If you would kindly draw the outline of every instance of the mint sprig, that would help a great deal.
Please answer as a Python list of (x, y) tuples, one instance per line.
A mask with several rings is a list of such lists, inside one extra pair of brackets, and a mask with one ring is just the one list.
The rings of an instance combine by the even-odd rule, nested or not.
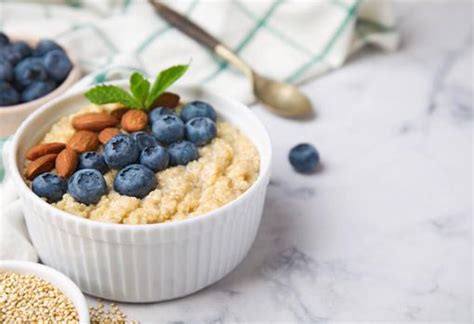
[(142, 74), (135, 72), (130, 77), (130, 93), (117, 86), (109, 85), (98, 85), (89, 90), (85, 94), (86, 98), (93, 103), (96, 104), (120, 103), (130, 108), (142, 110), (149, 110), (151, 106), (160, 95), (183, 75), (188, 70), (188, 65), (176, 65), (159, 72), (152, 86), (150, 83)]
[(136, 99), (123, 89), (116, 86), (108, 85), (99, 85), (87, 91), (85, 95), (89, 101), (93, 102), (91, 103), (102, 105), (100, 104), (115, 103), (121, 103), (126, 106), (135, 108), (142, 106)]
[(148, 97), (145, 102), (146, 106), (150, 106), (161, 94), (175, 82), (187, 71), (189, 65), (176, 65), (162, 71), (158, 74), (152, 87)]
[(149, 81), (144, 78), (140, 73), (136, 72), (135, 72), (131, 75), (130, 80), (130, 89), (133, 96), (140, 104), (141, 109), (142, 108), (148, 108), (145, 106), (145, 102), (148, 97), (150, 86), (150, 85)]

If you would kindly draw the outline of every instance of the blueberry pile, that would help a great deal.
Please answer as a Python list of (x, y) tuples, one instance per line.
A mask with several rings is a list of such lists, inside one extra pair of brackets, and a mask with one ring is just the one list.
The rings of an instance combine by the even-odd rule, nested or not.
[(11, 42), (6, 34), (0, 32), (0, 106), (10, 106), (25, 102), (29, 102), (44, 96), (52, 91), (62, 83), (69, 73), (72, 68), (72, 64), (65, 52), (58, 44), (51, 40), (44, 39), (37, 44), (36, 48), (31, 48), (25, 41), (19, 41)]
[(113, 182), (113, 187), (115, 191), (123, 195), (139, 198), (143, 198), (158, 186), (155, 173), (172, 166), (185, 165), (199, 158), (198, 147), (206, 145), (217, 135), (216, 124), (216, 113), (212, 105), (199, 101), (193, 101), (183, 107), (179, 115), (172, 109), (160, 107), (156, 108), (149, 113), (150, 125), (145, 130), (127, 134), (120, 134), (113, 137), (104, 144), (102, 152), (90, 151), (81, 153), (78, 160), (77, 169), (68, 180), (49, 172), (41, 174), (33, 180), (32, 189), (38, 196), (45, 198), (51, 203), (61, 200), (64, 193), (68, 192), (76, 201), (86, 204), (96, 204), (107, 191), (107, 187), (103, 175), (110, 169), (119, 170)]

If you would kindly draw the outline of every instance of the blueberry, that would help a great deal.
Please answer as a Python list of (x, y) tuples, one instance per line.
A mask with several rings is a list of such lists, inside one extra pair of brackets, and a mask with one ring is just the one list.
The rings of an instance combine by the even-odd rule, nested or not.
[(0, 50), (0, 60), (5, 60), (7, 61), (13, 65), (15, 65), (22, 60), (22, 56), (20, 52), (18, 52), (15, 48), (10, 45), (6, 45), (8, 46), (1, 47)]
[(13, 77), (13, 68), (11, 64), (8, 61), (4, 60), (0, 60), (0, 80), (3, 81), (12, 81)]
[(130, 164), (134, 163), (138, 160), (139, 154), (138, 146), (134, 139), (130, 135), (120, 134), (114, 137), (107, 142), (104, 146), (104, 157), (105, 161), (109, 167), (115, 169), (119, 169)]
[(22, 41), (19, 41), (12, 43), (11, 46), (14, 50), (20, 54), (22, 59), (23, 59), (32, 55), (32, 50), (31, 48), (26, 42)]
[(196, 146), (192, 142), (186, 141), (179, 141), (181, 142), (176, 142), (172, 144), (168, 147), (169, 160), (169, 164), (172, 166), (181, 165), (185, 165), (194, 160), (198, 159), (198, 151)]
[(43, 56), (47, 53), (54, 50), (63, 50), (63, 48), (55, 42), (52, 40), (48, 39), (44, 39), (40, 41), (39, 42), (34, 51), (33, 55), (38, 57)]
[(214, 121), (216, 121), (216, 113), (214, 109), (210, 104), (200, 101), (193, 101), (193, 102), (186, 104), (183, 108), (180, 115), (182, 119), (185, 123), (196, 117), (205, 117), (209, 118)]
[(10, 42), (8, 37), (5, 33), (1, 32), (0, 33), (0, 47), (3, 47), (9, 44), (9, 42)]
[(140, 152), (147, 147), (151, 146), (155, 146), (159, 144), (156, 138), (151, 134), (143, 131), (138, 131), (140, 132), (135, 132), (131, 134), (132, 138), (134, 139), (138, 146), (138, 148)]
[(169, 161), (169, 156), (167, 150), (161, 146), (157, 145), (158, 146), (151, 146), (147, 147), (141, 152), (140, 157), (140, 164), (144, 165), (153, 171), (156, 172), (166, 169), (168, 165)]
[(120, 170), (116, 176), (113, 183), (114, 190), (119, 193), (123, 195), (130, 196), (138, 198), (144, 198), (146, 195), (157, 187), (157, 180), (154, 173), (151, 170), (144, 166), (139, 164), (132, 164)]
[(23, 102), (27, 102), (35, 100), (46, 95), (55, 89), (56, 85), (53, 81), (35, 81), (29, 85), (22, 91), (21, 95), (21, 99)]
[(292, 148), (289, 154), (289, 160), (294, 169), (298, 172), (303, 173), (310, 173), (314, 171), (319, 163), (320, 157), (319, 159), (319, 154), (315, 147), (311, 144), (303, 143), (304, 144), (299, 144)]
[(24, 88), (24, 87), (17, 82), (14, 78), (13, 76), (13, 80), (14, 81), (10, 82), (11, 86), (15, 88), (20, 94)]
[(22, 86), (26, 86), (36, 81), (46, 81), (48, 76), (45, 68), (43, 64), (41, 59), (37, 58), (26, 58), (17, 65), (16, 65), (14, 70), (15, 74), (15, 78), (18, 83)]
[(196, 117), (187, 122), (185, 126), (186, 130), (186, 138), (198, 146), (202, 146), (208, 143), (217, 136), (217, 131), (215, 123), (210, 119), (206, 117)]
[(172, 115), (163, 115), (154, 122), (152, 126), (152, 130), (154, 134), (158, 141), (165, 144), (169, 144), (180, 140), (184, 138), (185, 129), (183, 121), (179, 117)]
[(67, 186), (69, 194), (77, 201), (84, 204), (93, 204), (97, 203), (100, 199), (107, 191), (107, 186), (104, 178), (100, 172), (94, 169), (81, 169), (83, 170), (76, 171), (71, 177), (68, 182), (68, 186)]
[(15, 88), (12, 87), (9, 83), (0, 81), (0, 106), (8, 106), (18, 104), (20, 100), (20, 97), (18, 93)]
[(174, 109), (162, 107), (160, 107), (153, 109), (149, 114), (149, 118), (150, 124), (152, 124), (158, 120), (161, 116), (166, 115), (174, 115), (176, 114)]
[(65, 179), (54, 174), (49, 172), (40, 175), (35, 178), (32, 183), (32, 189), (35, 194), (42, 198), (46, 198), (49, 203), (53, 203), (61, 200), (63, 196), (67, 190), (67, 184)]
[(49, 76), (53, 79), (57, 81), (61, 81), (65, 79), (71, 70), (72, 68), (72, 64), (66, 54), (61, 50), (52, 50), (45, 55), (43, 60), (43, 64)]
[(107, 172), (108, 168), (103, 157), (100, 153), (93, 151), (88, 151), (90, 152), (85, 152), (81, 154), (80, 153), (79, 160), (78, 169), (93, 169), (97, 170), (103, 174)]

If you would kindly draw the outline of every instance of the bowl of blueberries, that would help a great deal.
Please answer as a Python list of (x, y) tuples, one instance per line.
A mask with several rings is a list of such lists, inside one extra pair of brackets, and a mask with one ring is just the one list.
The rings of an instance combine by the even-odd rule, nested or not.
[(59, 96), (72, 86), (80, 78), (80, 70), (76, 60), (66, 50), (53, 40), (47, 39), (36, 39), (23, 37), (9, 36), (4, 33), (0, 32), (0, 138), (13, 134), (24, 119), (32, 112), (43, 104)]

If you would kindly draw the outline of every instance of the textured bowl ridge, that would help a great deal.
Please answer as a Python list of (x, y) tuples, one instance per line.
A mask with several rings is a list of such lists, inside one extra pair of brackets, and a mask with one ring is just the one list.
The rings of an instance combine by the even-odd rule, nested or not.
[[(148, 302), (175, 298), (195, 292), (221, 279), (239, 264), (248, 252), (257, 232), (260, 221), (265, 193), (265, 185), (258, 191), (242, 200), (236, 208), (231, 208), (211, 220), (187, 224), (183, 226), (149, 230), (142, 228), (125, 232), (111, 231), (99, 226), (95, 227), (79, 226), (58, 217), (45, 208), (31, 201), (25, 201), (25, 216), (30, 235), (42, 262), (64, 273), (81, 287), (84, 292), (107, 299), (132, 302)], [(126, 243), (109, 243), (123, 238)]]

